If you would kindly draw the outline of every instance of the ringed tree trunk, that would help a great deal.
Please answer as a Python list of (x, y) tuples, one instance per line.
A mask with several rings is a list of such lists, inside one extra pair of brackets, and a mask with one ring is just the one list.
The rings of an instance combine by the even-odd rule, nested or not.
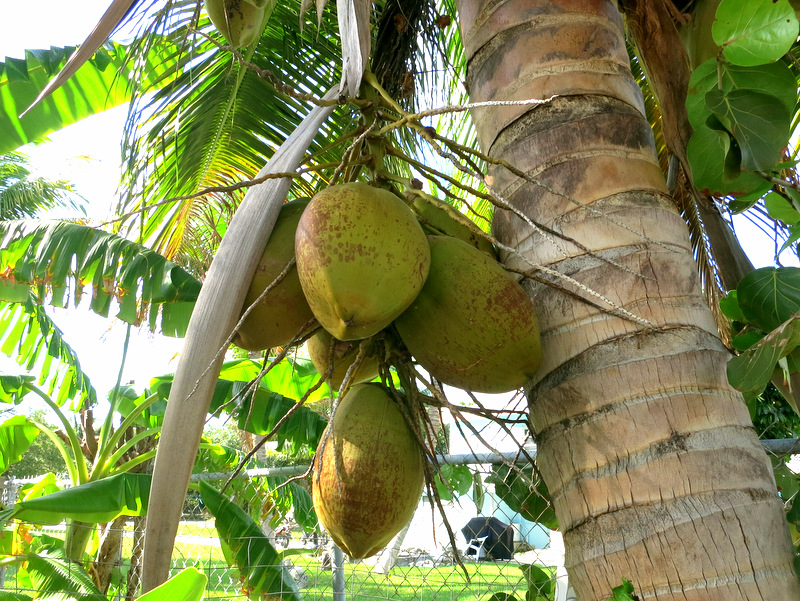
[[(495, 214), (495, 236), (521, 252), (506, 259), (515, 267), (531, 270), (526, 260), (567, 274), (648, 322), (649, 326), (604, 312), (546, 285), (527, 285), (539, 312), (545, 362), (527, 389), (532, 423), (538, 445), (538, 463), (551, 494), (566, 545), (566, 565), (580, 601), (604, 600), (627, 577), (642, 600), (722, 601), (800, 599), (800, 586), (794, 573), (788, 529), (770, 468), (740, 396), (728, 386), (724, 369), (729, 356), (717, 337), (715, 322), (701, 295), (684, 225), (669, 197), (658, 165), (639, 90), (629, 72), (621, 15), (613, 4), (600, 0), (459, 0), (460, 23), (468, 62), (468, 84), (473, 101), (556, 98), (536, 108), (520, 106), (483, 108), (473, 113), (482, 150), (515, 166), (529, 178), (519, 178), (500, 166), (490, 169), (488, 184), (528, 217), (578, 240), (591, 249), (591, 254), (563, 242), (558, 249), (508, 210)], [(546, 184), (546, 188), (530, 182), (530, 177)]]

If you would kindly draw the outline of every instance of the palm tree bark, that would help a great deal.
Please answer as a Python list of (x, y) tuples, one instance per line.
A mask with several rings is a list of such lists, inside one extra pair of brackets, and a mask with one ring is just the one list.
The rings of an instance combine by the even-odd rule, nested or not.
[(539, 466), (550, 491), (566, 545), (566, 562), (572, 583), (581, 601), (606, 600), (625, 577), (633, 582), (640, 599), (696, 601), (800, 599), (800, 586), (794, 573), (788, 529), (771, 470), (740, 396), (728, 386), (725, 371), (728, 355), (717, 335), (714, 319), (702, 299), (684, 224), (667, 194), (637, 85), (630, 74), (620, 14), (613, 4), (600, 0), (459, 0), (459, 17), (468, 63), (468, 87), (473, 101), (553, 99), (540, 107), (498, 106), (476, 110), (473, 115), (484, 152), (512, 164), (524, 178), (496, 164), (486, 178), (493, 190), (528, 217), (576, 239), (591, 249), (590, 254), (566, 243), (554, 245), (510, 211), (497, 211), (494, 235), (519, 251), (505, 258), (514, 267), (529, 270), (534, 263), (568, 275), (646, 322), (608, 313), (543, 284), (527, 285), (538, 309), (545, 352), (539, 375), (527, 386), (532, 425), (537, 440)]

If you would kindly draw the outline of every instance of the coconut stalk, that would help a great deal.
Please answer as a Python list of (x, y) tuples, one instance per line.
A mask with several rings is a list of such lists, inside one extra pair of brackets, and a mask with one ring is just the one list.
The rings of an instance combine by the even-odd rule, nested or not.
[[(290, 186), (290, 178), (268, 180), (250, 188), (235, 213), (210, 267), (188, 326), (184, 346), (171, 389), (157, 452), (151, 487), (142, 566), (142, 588), (145, 593), (166, 581), (169, 575), (171, 558), (183, 503), (203, 428), (227, 345), (241, 313), (244, 299), (262, 252)], [(333, 110), (334, 106), (316, 106), (259, 173), (257, 177), (296, 170), (321, 125)], [(323, 100), (333, 100), (338, 92), (330, 90)]]

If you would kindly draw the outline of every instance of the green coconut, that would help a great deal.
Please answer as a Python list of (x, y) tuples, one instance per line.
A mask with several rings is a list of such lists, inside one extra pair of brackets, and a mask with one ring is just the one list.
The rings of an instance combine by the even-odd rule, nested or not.
[[(307, 348), (309, 355), (317, 370), (323, 377), (327, 377), (329, 372), (331, 352), (331, 344), (333, 344), (333, 371), (330, 378), (330, 387), (339, 390), (346, 373), (357, 357), (359, 350), (359, 341), (342, 341), (334, 339), (326, 330), (322, 329), (307, 341)], [(361, 362), (354, 372), (351, 380), (353, 384), (374, 379), (379, 374), (380, 358), (375, 352), (374, 345), (369, 345), (366, 350)]]
[(313, 198), (298, 224), (295, 246), (298, 272), (303, 290), (310, 307), (320, 324), (338, 340), (366, 339), (388, 325), (410, 305), (424, 284), (430, 263), (430, 253), (424, 233), (413, 212), (395, 194), (363, 183), (349, 183), (327, 188)]
[(326, 433), (317, 448), (312, 479), (313, 504), (318, 517), (336, 544), (353, 558), (369, 557), (382, 549), (411, 519), (419, 502), (424, 482), (423, 458), (414, 435), (389, 392), (379, 384), (357, 384), (342, 398)]
[(465, 215), (447, 203), (430, 196), (417, 195), (412, 202), (412, 206), (419, 216), (420, 220), (426, 228), (434, 234), (442, 234), (458, 238), (472, 245), (496, 259), (497, 255), (492, 243), (485, 233)]
[(431, 268), (425, 286), (410, 307), (395, 322), (400, 337), (419, 364), (440, 381), (456, 387), (477, 392), (496, 393), (513, 390), (522, 386), (537, 370), (541, 361), (539, 328), (532, 301), (516, 280), (486, 254), (459, 239), (445, 236), (429, 236), (431, 252)]
[(259, 38), (262, 32), (265, 11), (264, 2), (250, 2), (246, 0), (205, 0), (205, 7), (211, 21), (217, 29), (231, 45), (237, 48), (247, 46)]
[[(292, 267), (285, 277), (254, 307), (238, 330), (234, 342), (240, 347), (253, 351), (282, 346), (292, 341), (304, 325), (312, 319), (313, 315), (302, 291), (296, 267)], [(245, 298), (243, 311), (250, 307), (285, 268), (294, 255), (294, 241), (297, 225), (304, 210), (308, 205), (310, 199), (298, 199), (282, 206)]]

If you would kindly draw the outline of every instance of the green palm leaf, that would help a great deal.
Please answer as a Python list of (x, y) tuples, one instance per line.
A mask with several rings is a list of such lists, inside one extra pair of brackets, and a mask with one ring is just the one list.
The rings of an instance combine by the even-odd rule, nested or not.
[(86, 285), (92, 286), (91, 310), (107, 317), (113, 299), (119, 303), (119, 319), (137, 325), (147, 316), (146, 310), (149, 306), (149, 325), (154, 330), (161, 310), (161, 330), (165, 335), (179, 336), (183, 334), (201, 284), (189, 273), (150, 249), (114, 234), (76, 223), (9, 221), (0, 224), (0, 279), (6, 286), (0, 288), (1, 300), (19, 300), (21, 287), (35, 287), (39, 300), (50, 296), (52, 304), (64, 307), (70, 303), (66, 292), (70, 291), (75, 305), (79, 303)]
[[(309, 109), (304, 102), (279, 93), (268, 78), (235, 62), (230, 52), (216, 45), (224, 42), (204, 16), (199, 24), (201, 35), (193, 32), (196, 1), (174, 1), (168, 34), (185, 39), (187, 44), (173, 56), (175, 77), (171, 83), (135, 107), (126, 134), (131, 162), (126, 166), (129, 188), (141, 192), (125, 194), (117, 212), (124, 214), (150, 207), (142, 216), (131, 219), (127, 226), (138, 229), (143, 241), (166, 256), (203, 273), (207, 269), (213, 253), (243, 192), (219, 193), (153, 206), (167, 199), (194, 194), (208, 187), (232, 185), (253, 177), (287, 135), (295, 129)], [(300, 32), (297, 16), (300, 3), (289, 2), (277, 6), (250, 60), (259, 69), (276, 74), (273, 80), (319, 98), (338, 77), (339, 49), (330, 36), (336, 29)], [(306, 182), (298, 182), (295, 193), (306, 194), (312, 190)], [(323, 131), (318, 140), (331, 138), (333, 131)]]
[(34, 176), (31, 171), (28, 158), (23, 154), (16, 152), (0, 155), (0, 221), (32, 217), (38, 212), (58, 206), (67, 206), (77, 209), (72, 186), (64, 180), (52, 181), (42, 177)]
[(27, 50), (24, 58), (6, 58), (6, 62), (0, 62), (0, 104), (5, 108), (0, 114), (0, 154), (4, 154), (22, 145), (39, 139), (49, 133), (89, 116), (131, 100), (131, 81), (137, 81), (155, 87), (165, 84), (168, 80), (164, 77), (170, 68), (170, 43), (160, 37), (152, 46), (148, 55), (134, 66), (130, 61), (131, 47), (110, 41), (78, 70), (72, 78), (23, 117), (18, 117), (36, 98), (74, 50), (74, 47), (52, 48), (45, 50)]
[(80, 564), (67, 559), (62, 549), (50, 545), (34, 555), (21, 556), (27, 563), (27, 571), (30, 576), (38, 597), (56, 601), (94, 601), (105, 596), (97, 588), (92, 578), (83, 568)]

